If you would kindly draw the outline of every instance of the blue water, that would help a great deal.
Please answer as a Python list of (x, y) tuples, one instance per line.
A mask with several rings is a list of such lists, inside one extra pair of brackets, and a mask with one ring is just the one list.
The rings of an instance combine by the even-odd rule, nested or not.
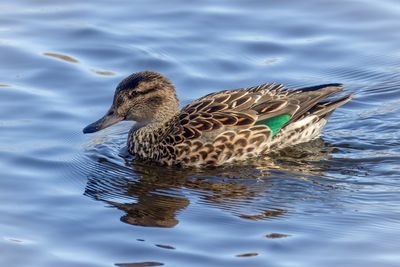
[[(400, 266), (400, 33), (400, 2), (395, 0), (369, 1), (342, 0), (278, 1), (150, 1), (80, 1), (18, 0), (0, 2), (0, 266), (79, 266), (92, 267), (112, 266), (133, 267), (156, 266), (275, 266), (280, 267), (309, 266)], [(101, 116), (110, 105), (115, 87), (121, 79), (131, 73), (146, 69), (162, 72), (174, 82), (182, 104), (217, 90), (254, 85), (265, 82), (280, 82), (292, 87), (334, 82), (344, 83), (347, 92), (354, 93), (355, 99), (334, 113), (321, 139), (288, 152), (267, 164), (193, 171), (165, 169), (138, 164), (125, 155), (126, 134), (132, 124), (123, 123), (94, 135), (84, 136), (81, 131), (83, 127)]]

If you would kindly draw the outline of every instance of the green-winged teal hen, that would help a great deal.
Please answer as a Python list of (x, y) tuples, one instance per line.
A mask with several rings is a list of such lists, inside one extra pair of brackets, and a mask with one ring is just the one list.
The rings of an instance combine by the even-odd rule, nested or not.
[(165, 165), (194, 166), (216, 166), (258, 157), (317, 138), (325, 125), (330, 114), (338, 107), (351, 100), (350, 95), (327, 101), (328, 97), (342, 90), (341, 84), (328, 84), (292, 90), (285, 89), (282, 84), (264, 84), (252, 87), (221, 91), (209, 94), (194, 101), (180, 110), (179, 103), (174, 86), (167, 78), (157, 72), (143, 71), (131, 75), (120, 82), (116, 89), (112, 105), (104, 117), (84, 128), (83, 133), (96, 132), (123, 120), (137, 121), (129, 133), (127, 144), (129, 152), (142, 160), (156, 162)]

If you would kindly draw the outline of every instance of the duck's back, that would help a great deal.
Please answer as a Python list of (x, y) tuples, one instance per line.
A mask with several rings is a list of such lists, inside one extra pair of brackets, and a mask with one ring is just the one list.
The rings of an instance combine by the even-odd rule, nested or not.
[(319, 136), (321, 130), (326, 123), (326, 118), (332, 111), (350, 100), (352, 96), (348, 96), (332, 101), (326, 101), (327, 97), (342, 90), (342, 86), (338, 84), (330, 84), (293, 90), (286, 90), (281, 84), (264, 84), (259, 86), (241, 89), (223, 91), (207, 95), (184, 107), (176, 117), (166, 124), (163, 130), (159, 132), (157, 143), (153, 148), (156, 152), (151, 159), (167, 165), (199, 166), (208, 165), (216, 166), (221, 164), (244, 160), (300, 143), (309, 141)]

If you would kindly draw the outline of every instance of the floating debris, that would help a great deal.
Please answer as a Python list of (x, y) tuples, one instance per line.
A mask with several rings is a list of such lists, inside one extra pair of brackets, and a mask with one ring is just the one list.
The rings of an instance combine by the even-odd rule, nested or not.
[(116, 263), (115, 266), (122, 267), (147, 267), (156, 266), (160, 266), (164, 265), (164, 263), (156, 262), (140, 262), (136, 263)]
[(116, 75), (115, 73), (111, 71), (101, 70), (92, 70), (93, 72), (99, 75), (104, 76), (112, 76)]
[(270, 218), (277, 217), (281, 216), (286, 213), (286, 211), (278, 209), (276, 210), (268, 210), (261, 212), (263, 213), (252, 215), (247, 215), (245, 214), (238, 216), (243, 219), (254, 220), (261, 220)]
[(168, 245), (156, 244), (155, 246), (166, 249), (175, 249), (175, 247)]
[(258, 253), (246, 253), (242, 254), (236, 255), (236, 257), (253, 257), (258, 255)]
[(59, 59), (72, 63), (77, 63), (80, 62), (76, 59), (72, 57), (66, 55), (55, 53), (45, 52), (47, 53), (43, 53), (43, 55)]
[(276, 239), (281, 238), (289, 237), (290, 235), (278, 233), (270, 233), (272, 234), (267, 234), (265, 237), (272, 239)]

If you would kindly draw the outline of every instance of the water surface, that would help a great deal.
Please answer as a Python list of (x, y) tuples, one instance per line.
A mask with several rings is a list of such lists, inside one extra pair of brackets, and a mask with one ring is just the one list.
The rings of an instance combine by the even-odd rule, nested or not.
[[(400, 90), (400, 3), (394, 0), (372, 1), (204, 1), (197, 3), (185, 1), (69, 1), (19, 1), (0, 2), (0, 266), (120, 266), (124, 267), (165, 266), (399, 266), (400, 236)], [(335, 82), (343, 83), (356, 99), (334, 113), (321, 139), (281, 155), (272, 162), (207, 170), (176, 170), (139, 164), (126, 157), (125, 142), (130, 123), (124, 123), (93, 135), (82, 135), (82, 128), (102, 115), (110, 105), (115, 86), (125, 75), (145, 69), (160, 71), (173, 80), (183, 104), (210, 92), (274, 81), (293, 87)]]

